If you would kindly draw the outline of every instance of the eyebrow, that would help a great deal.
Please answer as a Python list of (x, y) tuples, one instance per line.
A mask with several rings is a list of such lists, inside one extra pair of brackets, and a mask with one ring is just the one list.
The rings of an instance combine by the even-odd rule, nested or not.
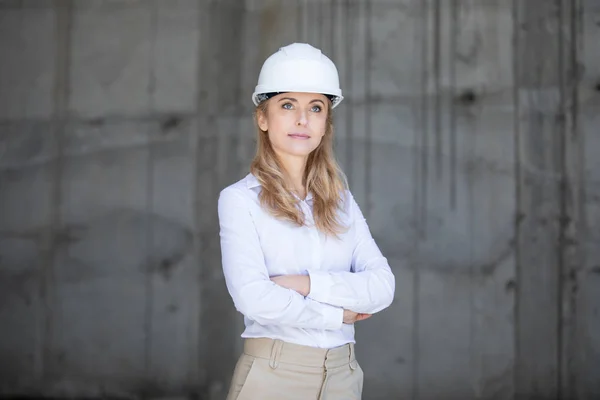
[[(286, 100), (294, 102), (298, 102), (298, 100), (294, 98), (288, 97), (284, 97), (279, 100), (279, 102)], [(312, 99), (309, 104), (316, 103), (314, 102), (319, 102), (323, 104), (323, 105), (325, 104), (322, 100), (318, 99)]]

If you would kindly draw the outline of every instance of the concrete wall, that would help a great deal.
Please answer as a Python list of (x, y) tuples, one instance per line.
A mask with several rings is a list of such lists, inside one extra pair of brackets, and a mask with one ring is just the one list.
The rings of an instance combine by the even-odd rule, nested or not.
[(299, 1), (2, 0), (0, 12), (0, 394), (161, 396), (195, 394), (208, 399), (223, 399), (240, 349), (241, 316), (235, 312), (225, 287), (220, 266), (216, 205), (218, 190), (244, 175), (254, 150), (250, 97), (262, 60), (281, 45), (306, 40), (322, 48), (338, 64), (346, 100), (336, 111), (336, 151), (375, 236), (397, 275), (397, 296), (391, 308), (357, 326), (358, 352), (365, 374), (365, 399), (599, 399), (600, 395), (600, 164), (596, 153), (600, 148), (600, 4), (597, 0)]

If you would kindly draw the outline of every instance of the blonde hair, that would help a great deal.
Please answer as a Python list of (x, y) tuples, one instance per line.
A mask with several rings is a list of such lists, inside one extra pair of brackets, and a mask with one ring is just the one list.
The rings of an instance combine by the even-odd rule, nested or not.
[[(313, 213), (315, 225), (321, 232), (335, 237), (346, 230), (339, 218), (339, 212), (341, 208), (343, 191), (348, 187), (346, 178), (336, 160), (333, 151), (333, 121), (332, 108), (328, 101), (325, 133), (317, 148), (309, 155), (303, 177), (303, 183), (307, 192), (313, 192)], [(289, 221), (299, 226), (305, 225), (305, 215), (298, 206), (298, 200), (288, 188), (288, 182), (284, 168), (277, 156), (271, 144), (266, 131), (261, 130), (257, 122), (257, 145), (256, 154), (250, 166), (250, 171), (257, 179), (262, 186), (262, 190), (259, 196), (260, 203), (270, 214), (277, 218)], [(262, 102), (256, 107), (254, 115), (255, 122), (259, 121), (258, 117), (262, 112), (266, 117), (269, 100)]]

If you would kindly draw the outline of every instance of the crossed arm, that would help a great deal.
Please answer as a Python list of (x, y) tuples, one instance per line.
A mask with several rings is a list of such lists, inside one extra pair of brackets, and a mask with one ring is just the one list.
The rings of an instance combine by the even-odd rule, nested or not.
[[(306, 298), (310, 292), (310, 276), (302, 275), (280, 275), (282, 276), (271, 277), (271, 281), (284, 288), (293, 290)], [(372, 316), (372, 314), (366, 313), (359, 313), (348, 309), (344, 309), (343, 320), (344, 323), (349, 324), (366, 319)]]
[(395, 288), (394, 277), (386, 260), (373, 240), (361, 211), (352, 197), (350, 206), (355, 226), (356, 237), (352, 261), (352, 272), (309, 271), (309, 276), (289, 275), (274, 277), (269, 276), (260, 247), (259, 241), (245, 196), (239, 189), (229, 188), (221, 192), (218, 205), (223, 266), (227, 287), (237, 309), (247, 317), (263, 325), (272, 324), (305, 328), (330, 329), (339, 329), (343, 323), (352, 323), (366, 318), (390, 305), (393, 299)]

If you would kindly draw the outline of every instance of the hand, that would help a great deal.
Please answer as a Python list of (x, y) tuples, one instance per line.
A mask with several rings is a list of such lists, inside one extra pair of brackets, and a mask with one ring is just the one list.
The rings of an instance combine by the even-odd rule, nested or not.
[(357, 313), (353, 311), (344, 309), (343, 316), (343, 322), (347, 324), (353, 324), (356, 322), (364, 320), (371, 317), (373, 315), (371, 314), (361, 313)]
[(282, 287), (293, 290), (305, 297), (310, 293), (310, 277), (306, 275), (283, 275), (270, 278), (274, 283)]

